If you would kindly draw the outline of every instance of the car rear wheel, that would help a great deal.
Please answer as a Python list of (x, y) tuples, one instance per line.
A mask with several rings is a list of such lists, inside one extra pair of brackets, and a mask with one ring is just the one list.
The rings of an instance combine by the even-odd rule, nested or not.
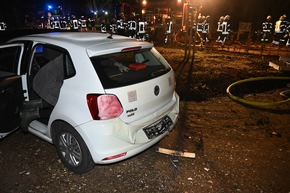
[(68, 124), (67, 124), (63, 122), (58, 122), (53, 124), (53, 132), (52, 134), (53, 142), (56, 147), (56, 148), (58, 155), (65, 167), (76, 173), (84, 173), (93, 168), (95, 164), (94, 163), (91, 157), (91, 155), (85, 143), (82, 138), (74, 128)]

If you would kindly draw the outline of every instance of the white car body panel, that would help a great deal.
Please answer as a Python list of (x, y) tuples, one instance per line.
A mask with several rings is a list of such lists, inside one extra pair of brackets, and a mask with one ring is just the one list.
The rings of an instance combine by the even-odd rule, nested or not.
[[(159, 111), (163, 113), (157, 114), (152, 114), (142, 119), (132, 123), (126, 124), (119, 119), (115, 119), (110, 121), (102, 121), (102, 124), (99, 124), (94, 121), (89, 122), (76, 128), (80, 133), (87, 143), (88, 147), (92, 153), (93, 160), (97, 163), (110, 163), (122, 160), (132, 156), (144, 150), (153, 145), (159, 141), (168, 134), (169, 131), (174, 127), (176, 123), (178, 118), (179, 106), (179, 98), (177, 94), (175, 94), (172, 101), (168, 106), (172, 106), (166, 111)], [(174, 124), (170, 128), (168, 131), (153, 139), (149, 140), (144, 133), (142, 129), (149, 124), (154, 122), (158, 120), (165, 115), (169, 115), (172, 120)], [(127, 151), (127, 155), (116, 160), (111, 160), (103, 161), (103, 159), (109, 156), (119, 154)], [(86, 128), (85, 130), (82, 128)]]
[[(84, 140), (88, 148), (95, 163), (110, 163), (122, 160), (141, 152), (159, 141), (174, 127), (178, 119), (179, 107), (179, 98), (175, 90), (175, 84), (174, 73), (172, 69), (165, 74), (144, 82), (118, 88), (104, 89), (93, 67), (89, 57), (101, 55), (120, 51), (125, 48), (135, 47), (150, 48), (154, 45), (147, 42), (143, 42), (120, 36), (114, 36), (113, 39), (107, 39), (108, 34), (84, 33), (52, 33), (50, 34), (38, 34), (15, 39), (12, 41), (26, 40), (30, 40), (36, 43), (45, 43), (59, 46), (65, 48), (69, 53), (75, 67), (76, 73), (72, 78), (65, 79), (61, 88), (58, 100), (50, 116), (48, 125), (40, 123), (36, 120), (29, 124), (29, 130), (30, 132), (51, 143), (51, 124), (57, 120), (62, 120), (74, 127)], [(123, 107), (123, 113), (117, 118), (106, 120), (93, 120), (87, 105), (86, 96), (91, 93), (104, 94), (113, 94), (117, 96)], [(143, 130), (143, 128), (161, 119), (166, 115), (170, 117), (173, 123), (167, 131), (152, 139), (148, 139)], [(127, 155), (116, 159), (103, 161), (104, 158), (122, 153), (127, 151)], [(160, 93), (154, 95), (154, 88), (157, 84), (160, 89)], [(136, 99), (130, 100), (130, 94), (136, 93)]]
[[(107, 89), (105, 93), (114, 94), (119, 98), (122, 105), (123, 105), (124, 111), (120, 117), (123, 121), (129, 123), (138, 120), (158, 111), (172, 100), (174, 89), (174, 74), (172, 71), (161, 77), (155, 78), (141, 83), (120, 88), (112, 89)], [(154, 89), (157, 84), (160, 88), (160, 92), (157, 97), (154, 93)], [(131, 100), (129, 95), (135, 95), (131, 96)], [(132, 103), (128, 101), (132, 100)]]

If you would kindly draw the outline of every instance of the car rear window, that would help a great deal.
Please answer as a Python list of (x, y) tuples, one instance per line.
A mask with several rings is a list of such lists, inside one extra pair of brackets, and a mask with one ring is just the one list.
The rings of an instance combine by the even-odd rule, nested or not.
[(93, 57), (90, 59), (105, 89), (119, 87), (134, 84), (152, 79), (162, 75), (170, 71), (170, 67), (166, 61), (162, 56), (155, 48), (146, 49), (135, 51), (125, 52)]

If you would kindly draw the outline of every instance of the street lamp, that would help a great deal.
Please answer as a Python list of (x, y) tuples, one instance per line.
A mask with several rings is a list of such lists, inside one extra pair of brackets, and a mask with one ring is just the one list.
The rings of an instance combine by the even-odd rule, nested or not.
[(147, 1), (145, 0), (143, 0), (142, 3), (143, 6), (146, 6), (147, 5)]

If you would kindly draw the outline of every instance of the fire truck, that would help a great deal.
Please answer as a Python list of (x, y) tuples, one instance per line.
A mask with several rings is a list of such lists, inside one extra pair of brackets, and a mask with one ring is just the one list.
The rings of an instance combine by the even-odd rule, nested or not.
[(171, 41), (174, 34), (182, 27), (183, 9), (183, 4), (181, 0), (174, 0), (170, 1), (164, 0), (142, 0), (142, 15), (148, 22), (147, 30), (151, 41), (162, 43), (166, 43)]

